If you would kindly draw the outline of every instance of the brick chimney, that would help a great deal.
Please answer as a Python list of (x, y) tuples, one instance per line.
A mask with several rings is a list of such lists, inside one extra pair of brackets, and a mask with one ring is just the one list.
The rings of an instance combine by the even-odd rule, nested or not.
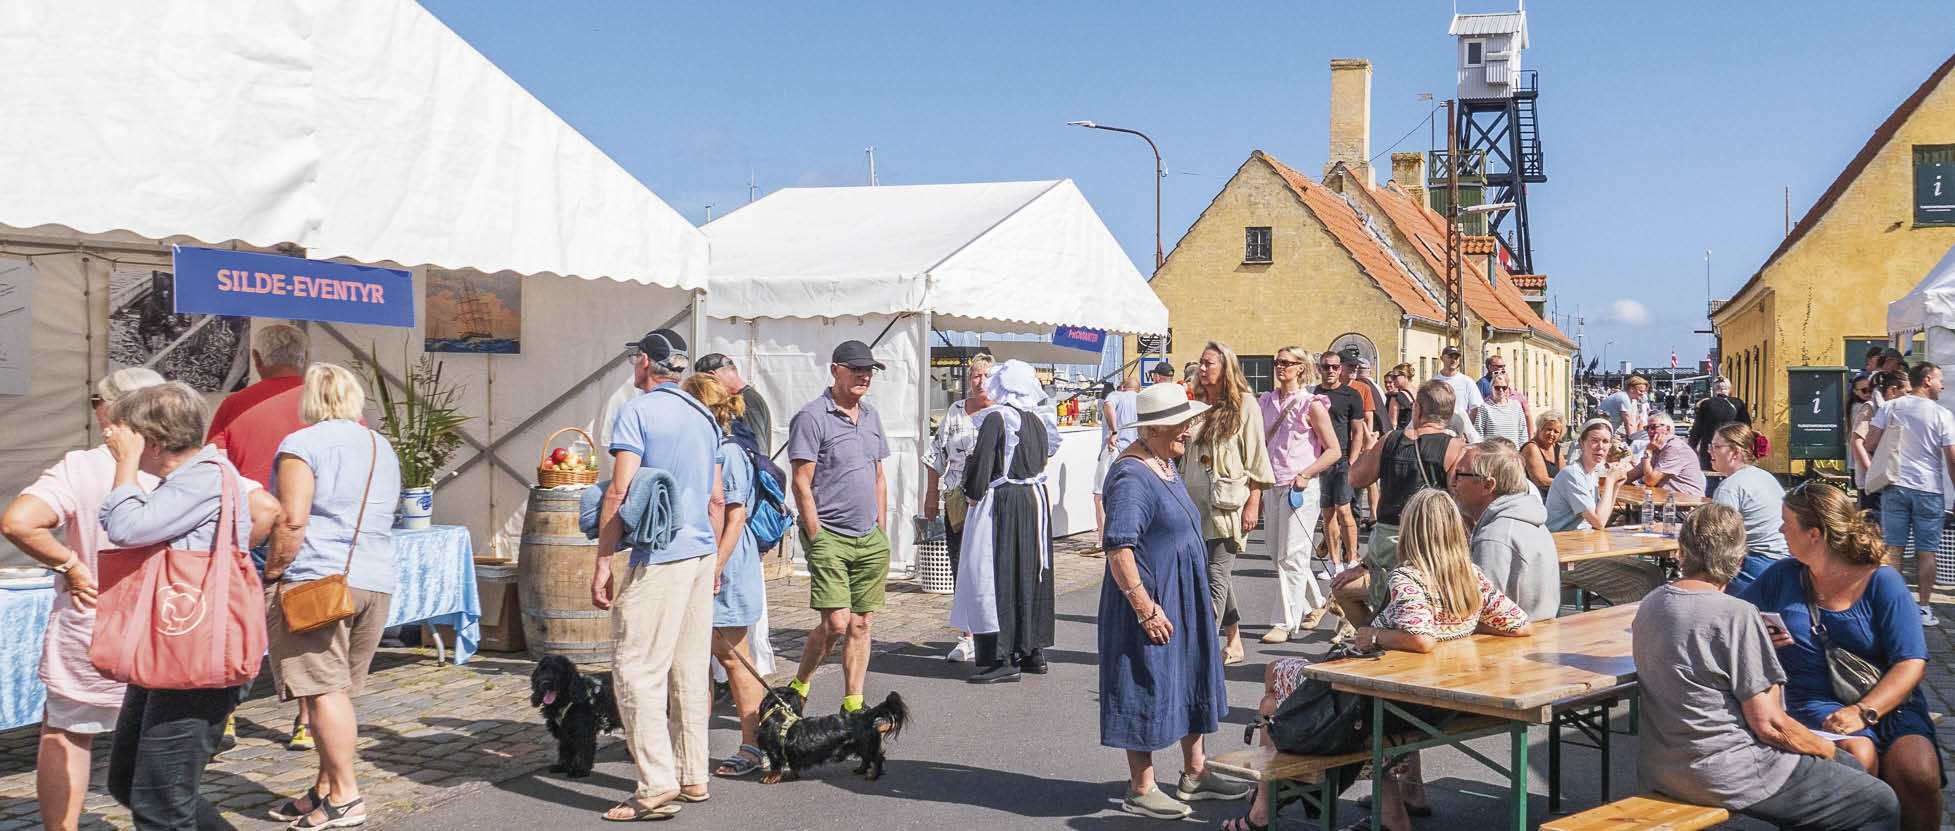
[(1367, 59), (1336, 59), (1331, 61), (1331, 99), (1329, 127), (1329, 153), (1325, 167), (1326, 176), (1335, 164), (1341, 162), (1368, 186), (1376, 186), (1375, 177), (1369, 162), (1369, 128), (1372, 66)]
[(1422, 207), (1430, 207), (1427, 194), (1426, 177), (1426, 158), (1423, 153), (1413, 152), (1405, 152), (1391, 154), (1392, 168), (1391, 181), (1395, 182), (1404, 190)]

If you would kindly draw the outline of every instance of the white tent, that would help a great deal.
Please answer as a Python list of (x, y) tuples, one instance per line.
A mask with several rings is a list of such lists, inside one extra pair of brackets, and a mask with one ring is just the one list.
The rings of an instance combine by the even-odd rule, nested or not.
[[(888, 370), (877, 377), (869, 399), (882, 416), (893, 456), (885, 465), (890, 498), (884, 527), (890, 530), (895, 564), (906, 568), (914, 559), (912, 522), (923, 494), (920, 448), (927, 439), (926, 387), (932, 331), (1046, 332), (1065, 324), (1128, 334), (1165, 334), (1168, 313), (1071, 180), (922, 186), (783, 189), (703, 226), (713, 248), (707, 348), (731, 355), (774, 408), (774, 446), (784, 446), (790, 416), (829, 385), (828, 354), (835, 344), (852, 338), (869, 343)], [(1066, 491), (1067, 477), (1091, 477), (1071, 466), (1052, 473), (1055, 490)]]
[(1942, 363), (1955, 359), (1955, 248), (1951, 248), (1911, 292), (1888, 304), (1887, 329), (1890, 342), (1905, 351), (1916, 334), (1926, 334), (1926, 360)]
[[(491, 526), (521, 513), (540, 440), (554, 426), (589, 423), (629, 370), (616, 361), (622, 343), (660, 325), (704, 331), (692, 312), (706, 283), (706, 239), (684, 219), (425, 10), (408, 0), (320, 0), (300, 4), (215, 0), (189, 5), (121, 0), (16, 4), (0, 10), (0, 96), (13, 116), (0, 134), (0, 301), (25, 295), (31, 310), (31, 356), (6, 353), (15, 345), (0, 318), (0, 370), (27, 374), (27, 395), (0, 398), (0, 490), (16, 491), (66, 449), (95, 442), (87, 404), (90, 385), (109, 369), (110, 274), (120, 269), (169, 269), (169, 242), (283, 252), (295, 247), (310, 257), (408, 268), (415, 273), (417, 308), (423, 304), (428, 267), (522, 274), (522, 355), (445, 355), (446, 374), (464, 383), (470, 445), (453, 462), (464, 475), (439, 484), (436, 519), (472, 526), (478, 553), (487, 553)], [(377, 364), (392, 373), (421, 351), (426, 319), (418, 330), (311, 323), (314, 359), (347, 361), (377, 345)], [(6, 295), (25, 272), (30, 290)]]

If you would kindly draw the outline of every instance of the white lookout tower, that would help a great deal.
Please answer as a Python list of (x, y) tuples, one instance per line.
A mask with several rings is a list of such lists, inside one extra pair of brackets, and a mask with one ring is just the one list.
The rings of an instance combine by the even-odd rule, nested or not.
[[(1511, 203), (1515, 207), (1486, 214), (1486, 232), (1496, 237), (1511, 274), (1536, 275), (1527, 218), (1526, 185), (1546, 182), (1536, 111), (1538, 73), (1522, 69), (1522, 52), (1529, 46), (1526, 12), (1519, 8), (1511, 12), (1453, 15), (1448, 33), (1457, 39), (1457, 123), (1461, 181), (1487, 187), (1484, 196), (1489, 203)], [(1429, 167), (1435, 192), (1444, 187), (1444, 160), (1435, 158)]]

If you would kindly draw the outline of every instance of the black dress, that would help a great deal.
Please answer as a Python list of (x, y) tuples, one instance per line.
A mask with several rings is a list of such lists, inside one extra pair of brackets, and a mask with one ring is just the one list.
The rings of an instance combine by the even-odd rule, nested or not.
[[(992, 497), (993, 558), (999, 630), (994, 637), (975, 636), (975, 663), (981, 667), (1005, 660), (1044, 659), (1039, 650), (1054, 643), (1054, 585), (1049, 567), (1051, 541), (1044, 484), (1000, 483)], [(969, 499), (982, 500), (993, 483), (1001, 478), (1022, 481), (1037, 477), (1046, 469), (1047, 433), (1037, 414), (1021, 410), (1017, 442), (1007, 470), (1003, 457), (1005, 430), (1002, 418), (995, 414), (985, 417), (965, 469), (963, 490)]]

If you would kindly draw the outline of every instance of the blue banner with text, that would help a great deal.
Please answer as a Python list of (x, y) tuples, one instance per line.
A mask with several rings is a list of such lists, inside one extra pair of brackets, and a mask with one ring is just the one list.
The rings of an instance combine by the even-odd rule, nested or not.
[(248, 252), (173, 246), (176, 313), (205, 314), (333, 322), (413, 328), (416, 324), (413, 280), (408, 271)]
[(1104, 333), (1100, 330), (1077, 327), (1062, 326), (1055, 329), (1051, 341), (1054, 345), (1098, 353), (1102, 351), (1104, 344)]

